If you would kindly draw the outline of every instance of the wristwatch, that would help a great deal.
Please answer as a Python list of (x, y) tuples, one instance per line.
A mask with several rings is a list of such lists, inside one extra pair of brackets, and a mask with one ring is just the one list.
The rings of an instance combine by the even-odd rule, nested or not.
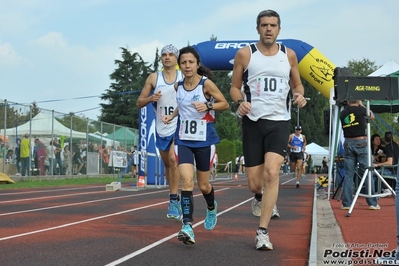
[(236, 104), (237, 104), (237, 107), (239, 107), (243, 101), (244, 100), (238, 100)]
[(213, 109), (213, 103), (211, 102), (205, 102), (205, 103), (207, 107), (208, 111)]

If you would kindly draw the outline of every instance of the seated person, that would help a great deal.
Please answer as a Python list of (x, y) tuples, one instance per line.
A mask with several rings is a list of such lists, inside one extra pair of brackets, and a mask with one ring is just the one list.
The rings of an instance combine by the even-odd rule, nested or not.
[(12, 164), (13, 162), (13, 154), (14, 154), (12, 149), (8, 149), (7, 153), (5, 157), (6, 161), (5, 163), (8, 164)]
[[(392, 132), (385, 132), (385, 140), (386, 146), (382, 147), (382, 151), (377, 151), (379, 156), (374, 163), (373, 160), (373, 165), (377, 171), (379, 173), (383, 176), (396, 176), (396, 168), (384, 168), (384, 172), (382, 174), (382, 170), (381, 166), (387, 166), (396, 165), (398, 162), (399, 148), (396, 142), (393, 141), (393, 136)], [(395, 188), (396, 184), (396, 179), (386, 179), (387, 183), (392, 187), (390, 188)], [(382, 186), (383, 190), (382, 192), (387, 193), (391, 191), (383, 184)]]

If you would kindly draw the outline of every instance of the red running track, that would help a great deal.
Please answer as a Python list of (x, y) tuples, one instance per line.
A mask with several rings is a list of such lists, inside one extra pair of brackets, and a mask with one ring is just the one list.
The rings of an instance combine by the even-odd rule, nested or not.
[[(150, 188), (127, 191), (105, 191), (105, 185), (0, 191), (0, 245), (2, 253), (0, 257), (0, 265), (133, 265), (307, 265), (309, 251), (314, 185), (314, 180), (310, 178), (303, 180), (300, 189), (295, 189), (293, 181), (280, 186), (278, 205), (281, 218), (272, 219), (269, 228), (271, 240), (274, 246), (274, 251), (256, 251), (254, 240), (259, 218), (252, 216), (250, 204), (253, 194), (249, 191), (244, 175), (238, 180), (219, 180), (213, 182), (218, 207), (218, 222), (214, 230), (208, 231), (203, 228), (203, 220), (205, 216), (205, 201), (197, 188), (194, 192), (195, 198), (194, 220), (196, 244), (188, 247), (177, 240), (176, 235), (182, 223), (166, 218), (168, 192), (167, 188)], [(281, 177), (281, 182), (287, 181), (289, 176)]]

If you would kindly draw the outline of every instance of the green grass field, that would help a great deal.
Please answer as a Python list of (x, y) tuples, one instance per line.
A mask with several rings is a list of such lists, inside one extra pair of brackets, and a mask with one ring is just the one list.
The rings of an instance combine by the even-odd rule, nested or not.
[[(89, 177), (69, 178), (53, 180), (48, 180), (32, 179), (22, 180), (18, 181), (13, 184), (0, 183), (0, 190), (11, 189), (31, 188), (48, 187), (66, 186), (87, 185), (91, 184), (96, 185), (104, 185), (109, 184), (118, 180), (118, 177), (112, 177), (106, 176), (108, 177)], [(135, 179), (130, 176), (122, 178), (121, 183), (135, 182)]]

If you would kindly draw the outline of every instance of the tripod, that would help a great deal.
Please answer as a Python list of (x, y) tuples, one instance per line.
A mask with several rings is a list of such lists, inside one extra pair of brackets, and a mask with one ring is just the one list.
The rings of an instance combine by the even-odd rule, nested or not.
[[(367, 134), (368, 163), (368, 167), (366, 168), (364, 173), (362, 177), (355, 195), (349, 210), (346, 217), (350, 217), (355, 204), (357, 199), (359, 195), (370, 198), (375, 197), (379, 197), (383, 196), (390, 195), (390, 193), (386, 193), (372, 194), (371, 187), (371, 182), (374, 182), (372, 174), (375, 173), (376, 175), (392, 194), (396, 196), (395, 192), (392, 188), (378, 172), (372, 165), (371, 156), (371, 144), (369, 136), (370, 136), (370, 105), (369, 100), (366, 100), (367, 105), (366, 106), (366, 111), (367, 115), (366, 119), (367, 129), (366, 136)], [(368, 182), (367, 194), (361, 194), (360, 192), (363, 186), (366, 181)]]

